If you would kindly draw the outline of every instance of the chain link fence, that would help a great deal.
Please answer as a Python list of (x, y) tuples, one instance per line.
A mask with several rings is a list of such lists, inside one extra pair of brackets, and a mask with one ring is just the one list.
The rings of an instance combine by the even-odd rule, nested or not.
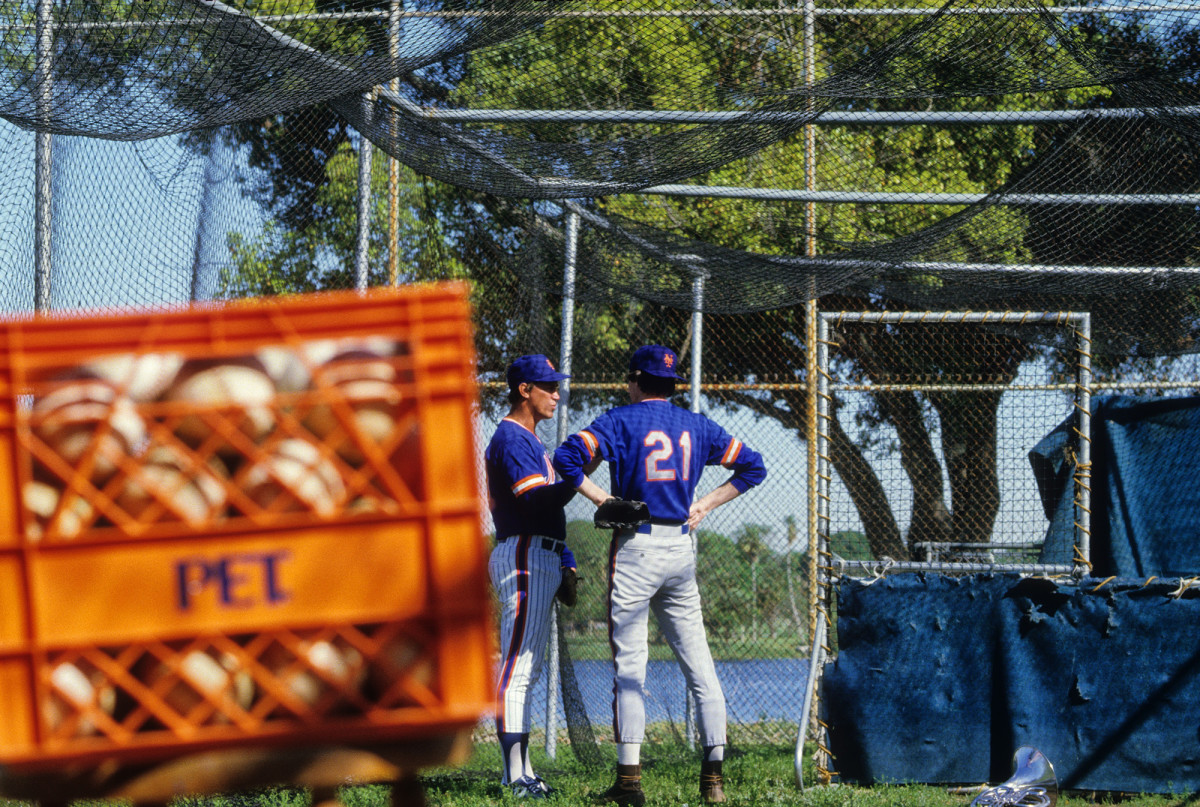
[[(295, 15), (304, 3), (197, 4), (165, 2), (63, 5), (52, 23), (59, 58), (32, 38), (34, 3), (15, 3), (1, 18), (9, 32), (11, 86), (54, 91), (14, 93), (0, 135), (0, 266), (7, 268), (3, 310), (146, 306), (458, 278), (472, 281), (480, 380), (479, 445), (484, 446), (503, 411), (503, 367), (517, 354), (568, 354), (573, 376), (561, 423), (542, 424), (547, 447), (624, 399), (626, 359), (640, 343), (665, 343), (698, 367), (699, 407), (764, 456), (770, 474), (764, 485), (713, 514), (696, 537), (706, 621), (728, 701), (733, 743), (793, 743), (802, 712), (816, 598), (809, 545), (806, 300), (818, 297), (822, 311), (990, 307), (1091, 311), (1097, 334), (1093, 394), (1196, 394), (1195, 191), (1195, 10), (1187, 6), (1079, 7), (1061, 15), (998, 5), (973, 9), (868, 2), (843, 8), (742, 0), (701, 8), (693, 2), (504, 3), (513, 14), (478, 13), (477, 3), (343, 3), (344, 14)], [(1034, 443), (1072, 413), (1065, 345), (1010, 330), (927, 328), (913, 334), (886, 328), (841, 331), (833, 364), (829, 548), (850, 561), (941, 559), (979, 546), (989, 561), (1030, 557), (1047, 526), (1027, 456)], [(607, 738), (611, 679), (604, 615), (604, 535), (590, 527), (590, 508), (576, 500), (567, 511), (583, 578), (579, 603), (559, 623), (587, 723)], [(661, 637), (653, 634), (650, 716), (654, 738), (689, 744), (684, 685)], [(535, 201), (591, 197), (579, 235), (575, 284), (564, 279), (571, 204)], [(710, 183), (672, 200), (622, 192), (683, 180)], [(568, 741), (565, 701), (556, 692), (544, 723)], [(30, 190), (53, 213), (33, 227)], [(712, 198), (714, 187), (757, 191), (745, 198)], [(590, 117), (537, 118), (585, 104)], [(572, 340), (564, 342), (563, 298), (571, 299)], [(449, 12), (438, 24), (418, 15)]]

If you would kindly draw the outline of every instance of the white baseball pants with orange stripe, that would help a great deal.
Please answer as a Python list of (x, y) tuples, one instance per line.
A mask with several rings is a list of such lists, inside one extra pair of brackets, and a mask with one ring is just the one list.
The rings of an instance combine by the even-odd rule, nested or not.
[(501, 662), (497, 677), (497, 730), (501, 732), (526, 733), (530, 731), (530, 691), (542, 672), (553, 612), (552, 605), (562, 578), (561, 552), (543, 548), (543, 543), (550, 541), (539, 536), (513, 536), (497, 544), (490, 555), (489, 574), (500, 604), (500, 642)]
[(695, 573), (695, 560), (691, 537), (678, 527), (662, 528), (655, 526), (651, 535), (622, 530), (615, 539), (610, 552), (609, 585), (609, 628), (614, 660), (614, 730), (617, 743), (642, 743), (645, 735), (644, 687), (648, 657), (648, 614), (653, 611), (663, 633), (674, 652), (696, 705), (698, 730), (703, 747), (726, 744), (726, 704), (707, 641)]

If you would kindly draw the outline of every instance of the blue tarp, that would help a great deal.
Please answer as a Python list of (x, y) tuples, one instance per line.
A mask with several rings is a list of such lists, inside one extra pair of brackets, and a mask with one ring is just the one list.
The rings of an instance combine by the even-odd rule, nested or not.
[(836, 769), (843, 780), (865, 784), (881, 782), (961, 783), (1000, 782), (1010, 777), (1012, 753), (1023, 744), (1040, 749), (1054, 766), (1062, 789), (1171, 793), (1200, 792), (1200, 589), (1181, 592), (1177, 581), (1145, 584), (1144, 580), (1060, 582), (1009, 575), (975, 575), (958, 579), (910, 574), (864, 583), (846, 580), (838, 588), (838, 656), (823, 670), (822, 697)]
[[(1092, 574), (1099, 577), (1118, 576), (1135, 578), (1191, 576), (1200, 573), (1200, 398), (1148, 399), (1124, 396), (1097, 397), (1092, 403), (1091, 542)], [(1046, 563), (1072, 564), (1074, 533), (1074, 476), (1077, 441), (1072, 420), (1053, 430), (1029, 453), (1045, 513), (1050, 522), (1041, 560)]]

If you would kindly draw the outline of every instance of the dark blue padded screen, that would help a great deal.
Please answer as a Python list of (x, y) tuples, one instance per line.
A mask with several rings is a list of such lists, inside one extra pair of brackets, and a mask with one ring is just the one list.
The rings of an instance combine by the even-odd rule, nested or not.
[[(1114, 575), (1137, 578), (1190, 576), (1200, 573), (1200, 398), (1149, 399), (1113, 395), (1092, 400), (1091, 538), (1092, 574), (1100, 578)], [(1074, 483), (1078, 442), (1073, 421), (1064, 422), (1042, 439), (1029, 454), (1049, 526), (1042, 556), (1043, 563), (1073, 563), (1074, 523)]]
[(824, 668), (822, 697), (837, 773), (849, 782), (998, 783), (1010, 777), (1014, 749), (1028, 744), (1042, 751), (1053, 764), (1062, 789), (1169, 793), (1200, 792), (1200, 590), (1180, 591), (1178, 582), (1108, 581), (1091, 578), (1078, 584), (1006, 575), (975, 575), (958, 579), (918, 575), (897, 575), (867, 584), (847, 580), (838, 587), (837, 657)]

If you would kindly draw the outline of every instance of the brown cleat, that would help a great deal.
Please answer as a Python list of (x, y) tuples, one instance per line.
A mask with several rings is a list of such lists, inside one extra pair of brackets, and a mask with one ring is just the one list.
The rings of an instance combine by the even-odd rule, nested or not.
[(722, 761), (702, 762), (700, 777), (700, 790), (702, 803), (724, 803), (726, 799), (723, 788)]
[(616, 804), (622, 807), (642, 807), (645, 803), (645, 795), (641, 787), (641, 765), (622, 765), (618, 764), (616, 781), (612, 786), (597, 797), (597, 802)]

